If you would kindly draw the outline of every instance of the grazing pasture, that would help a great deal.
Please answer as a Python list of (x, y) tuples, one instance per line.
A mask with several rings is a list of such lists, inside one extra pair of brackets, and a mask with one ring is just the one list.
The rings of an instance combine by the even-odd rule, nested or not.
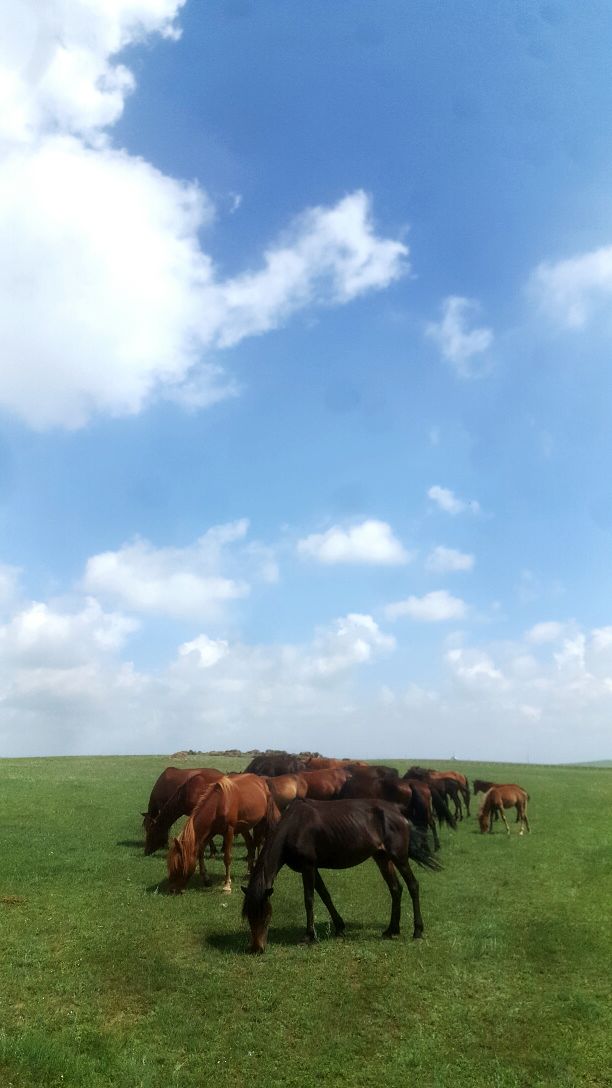
[[(159, 1088), (174, 1085), (195, 1088), (207, 1083), (234, 1088), (403, 1085), (407, 1088), (602, 1088), (612, 1084), (610, 1069), (612, 926), (612, 770), (457, 763), (468, 776), (521, 784), (528, 791), (531, 834), (520, 837), (512, 821), (508, 837), (500, 820), (492, 835), (481, 835), (474, 812), (453, 831), (442, 827), (441, 873), (416, 870), (427, 932), (423, 941), (413, 942), (409, 896), (402, 896), (402, 937), (394, 943), (380, 939), (389, 917), (389, 894), (373, 861), (346, 871), (325, 871), (325, 881), (346, 925), (345, 937), (335, 939), (323, 904), (314, 901), (319, 944), (303, 947), (304, 909), (301, 878), (285, 867), (276, 881), (267, 955), (247, 956), (248, 928), (241, 920), (244, 847), (235, 849), (235, 892), (222, 895), (223, 860), (207, 864), (215, 885), (202, 889), (196, 875), (181, 898), (165, 895), (165, 852), (144, 857), (141, 811), (166, 758), (101, 758), (12, 759), (0, 762), (0, 936), (0, 1083), (5, 1088)], [(235, 762), (197, 756), (192, 763), (236, 770)], [(397, 761), (400, 774), (415, 761)]]

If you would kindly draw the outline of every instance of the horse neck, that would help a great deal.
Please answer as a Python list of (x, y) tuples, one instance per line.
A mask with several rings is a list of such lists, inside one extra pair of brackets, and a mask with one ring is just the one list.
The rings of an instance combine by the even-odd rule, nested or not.
[(178, 818), (187, 812), (186, 803), (186, 790), (188, 781), (179, 786), (162, 807), (159, 812), (157, 818), (157, 822), (159, 826), (163, 831), (167, 831)]
[(284, 864), (282, 856), (284, 846), (293, 821), (291, 810), (295, 804), (299, 806), (301, 802), (292, 802), (291, 809), (288, 809), (275, 828), (270, 828), (253, 871), (252, 880), (256, 892), (263, 895), (265, 890), (272, 887), (278, 873)]

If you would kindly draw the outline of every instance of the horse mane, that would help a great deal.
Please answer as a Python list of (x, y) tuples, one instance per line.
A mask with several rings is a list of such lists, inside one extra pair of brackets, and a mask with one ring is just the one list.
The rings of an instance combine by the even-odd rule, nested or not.
[(194, 871), (197, 860), (197, 841), (195, 829), (195, 818), (202, 808), (209, 800), (219, 786), (224, 793), (222, 783), (226, 780), (222, 779), (207, 785), (198, 804), (188, 819), (180, 835), (174, 841), (167, 856), (167, 867), (170, 881), (180, 877), (188, 878)]

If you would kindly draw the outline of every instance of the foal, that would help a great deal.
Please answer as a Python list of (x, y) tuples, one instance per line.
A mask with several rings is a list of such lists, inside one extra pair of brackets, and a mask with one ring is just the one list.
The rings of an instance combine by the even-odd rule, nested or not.
[(274, 830), (267, 838), (247, 886), (242, 889), (245, 895), (242, 914), (248, 920), (251, 931), (251, 952), (264, 953), (272, 911), (270, 901), (276, 876), (285, 864), (302, 875), (307, 924), (306, 942), (316, 941), (314, 922), (314, 891), (318, 893), (330, 915), (336, 934), (341, 934), (345, 927), (319, 872), (319, 868), (343, 869), (353, 867), (373, 857), (391, 893), (392, 905), (390, 924), (382, 935), (389, 938), (399, 936), (402, 887), (397, 876), (397, 868), (407, 886), (412, 900), (415, 939), (423, 935), (423, 924), (419, 901), (419, 886), (409, 863), (409, 857), (434, 871), (441, 867), (430, 852), (423, 834), (412, 827), (394, 804), (377, 800), (294, 801), (288, 808)]
[(492, 831), (493, 817), (496, 812), (503, 821), (509, 835), (510, 830), (504, 815), (504, 808), (516, 807), (517, 813), (517, 820), (521, 825), (519, 834), (523, 835), (523, 824), (530, 833), (526, 810), (526, 804), (529, 799), (527, 792), (517, 785), (499, 785), (491, 788), (486, 793), (479, 812), (478, 817), (481, 832)]

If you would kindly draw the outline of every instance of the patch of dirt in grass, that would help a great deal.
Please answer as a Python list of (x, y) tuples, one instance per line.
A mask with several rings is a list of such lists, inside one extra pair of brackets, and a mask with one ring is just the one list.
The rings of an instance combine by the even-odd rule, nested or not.
[(7, 895), (5, 896), (0, 896), (0, 904), (9, 907), (14, 906), (18, 906), (22, 905), (26, 903), (26, 899), (24, 897), (13, 895)]

